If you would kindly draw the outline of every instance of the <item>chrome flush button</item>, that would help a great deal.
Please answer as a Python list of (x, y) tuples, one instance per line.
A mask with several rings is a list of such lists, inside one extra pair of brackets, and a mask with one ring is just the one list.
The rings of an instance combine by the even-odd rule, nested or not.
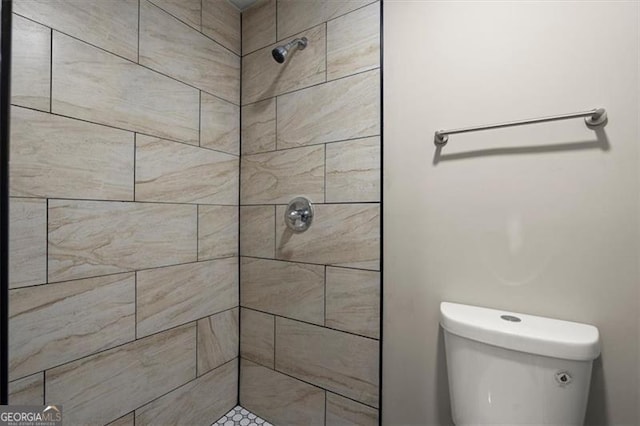
[(558, 384), (563, 385), (567, 385), (567, 384), (571, 383), (572, 379), (571, 375), (566, 371), (560, 371), (555, 373), (555, 379)]

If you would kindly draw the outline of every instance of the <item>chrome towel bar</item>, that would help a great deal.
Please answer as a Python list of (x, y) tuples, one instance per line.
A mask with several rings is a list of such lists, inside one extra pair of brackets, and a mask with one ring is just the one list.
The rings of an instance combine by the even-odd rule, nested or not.
[(457, 129), (445, 130), (439, 130), (435, 132), (434, 143), (438, 146), (443, 146), (447, 144), (450, 135), (469, 132), (486, 130), (523, 125), (562, 120), (585, 117), (585, 122), (588, 127), (593, 128), (597, 128), (606, 124), (607, 118), (607, 114), (605, 108), (598, 108), (587, 111), (537, 118), (478, 126)]

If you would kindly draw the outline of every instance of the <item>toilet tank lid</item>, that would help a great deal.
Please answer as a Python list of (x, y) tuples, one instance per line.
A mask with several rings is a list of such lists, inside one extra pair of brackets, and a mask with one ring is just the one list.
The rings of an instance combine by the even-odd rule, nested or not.
[(440, 308), (440, 323), (447, 332), (469, 339), (504, 348), (534, 354), (570, 360), (589, 361), (598, 357), (600, 353), (599, 329), (591, 325), (530, 315), (446, 302), (442, 302)]

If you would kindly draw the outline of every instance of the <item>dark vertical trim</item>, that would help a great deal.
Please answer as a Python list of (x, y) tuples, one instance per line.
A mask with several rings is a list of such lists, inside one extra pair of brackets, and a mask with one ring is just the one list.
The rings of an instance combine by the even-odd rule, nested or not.
[(138, 133), (134, 132), (134, 139), (133, 160), (133, 183), (132, 194), (133, 196), (132, 201), (135, 202), (136, 200), (136, 170), (137, 166), (136, 162), (137, 152), (137, 134)]
[(324, 310), (323, 326), (325, 326), (326, 328), (327, 323), (326, 319), (327, 319), (327, 270), (327, 265), (324, 265), (324, 299), (323, 312)]
[(323, 187), (324, 198), (322, 202), (327, 203), (327, 178), (326, 180), (327, 169), (326, 164), (327, 166), (327, 144), (325, 143), (322, 145), (324, 146), (324, 150), (323, 177), (323, 183), (324, 189)]
[(241, 11), (240, 16), (240, 68), (239, 72), (240, 84), (240, 89), (238, 131), (239, 144), (238, 151), (238, 180), (239, 184), (238, 191), (238, 222), (237, 226), (238, 238), (237, 247), (238, 269), (238, 328), (237, 369), (238, 373), (237, 380), (237, 391), (236, 406), (240, 404), (241, 356), (242, 323), (241, 306), (241, 290), (242, 286), (241, 269), (241, 240), (240, 236), (241, 228), (241, 188), (242, 144), (242, 81), (243, 48), (242, 44), (243, 36), (243, 14)]
[(199, 235), (200, 237), (199, 230), (199, 223), (200, 219), (199, 210), (199, 204), (196, 204), (196, 262), (200, 262), (199, 251)]
[(49, 75), (50, 79), (49, 84), (50, 85), (49, 90), (50, 99), (49, 100), (49, 112), (52, 113), (52, 102), (53, 96), (52, 98), (53, 86), (53, 35), (54, 37), (53, 29), (50, 29), (50, 71)]
[(12, 0), (2, 0), (0, 30), (1, 34), (0, 49), (0, 383), (0, 404), (8, 405), (8, 364), (8, 343), (9, 331), (8, 327), (9, 301), (9, 252), (9, 175), (8, 171), (9, 163), (9, 130), (10, 118), (9, 114), (10, 102), (11, 45), (12, 15), (11, 17)]
[(49, 283), (49, 265), (48, 263), (49, 257), (49, 203), (50, 199), (46, 198), (45, 201), (45, 228), (46, 234), (45, 238), (46, 242), (45, 251), (45, 283)]
[(380, 215), (380, 299), (379, 352), (379, 398), (378, 425), (382, 426), (383, 400), (383, 351), (384, 297), (384, 234), (383, 230), (384, 224), (384, 130), (384, 64), (384, 40), (383, 36), (384, 20), (384, 9), (383, 4), (384, 0), (380, 0), (380, 29), (379, 33), (380, 41), (380, 137)]
[(137, 332), (138, 328), (138, 318), (137, 309), (138, 305), (137, 288), (137, 277), (138, 271), (134, 271), (134, 316), (135, 320), (134, 335), (134, 341), (139, 339), (138, 338)]
[(138, 0), (138, 18), (137, 22), (138, 24), (137, 33), (138, 37), (137, 38), (137, 62), (139, 65), (140, 61), (140, 32), (141, 12), (141, 1), (143, 0)]
[(195, 343), (196, 343), (195, 348), (195, 365), (196, 371), (195, 378), (194, 380), (198, 378), (200, 376), (199, 372), (198, 361), (198, 349), (199, 331), (198, 333), (199, 324), (200, 320), (196, 320), (195, 323), (196, 332), (196, 336)]

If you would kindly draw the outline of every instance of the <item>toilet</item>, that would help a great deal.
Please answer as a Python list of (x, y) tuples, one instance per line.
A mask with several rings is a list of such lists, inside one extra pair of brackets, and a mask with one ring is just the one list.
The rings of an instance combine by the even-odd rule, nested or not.
[(440, 323), (444, 331), (446, 358), (453, 422), (458, 425), (583, 425), (588, 399), (593, 360), (600, 355), (600, 344), (598, 328), (590, 325), (523, 314), (453, 303), (443, 302), (440, 308)]

